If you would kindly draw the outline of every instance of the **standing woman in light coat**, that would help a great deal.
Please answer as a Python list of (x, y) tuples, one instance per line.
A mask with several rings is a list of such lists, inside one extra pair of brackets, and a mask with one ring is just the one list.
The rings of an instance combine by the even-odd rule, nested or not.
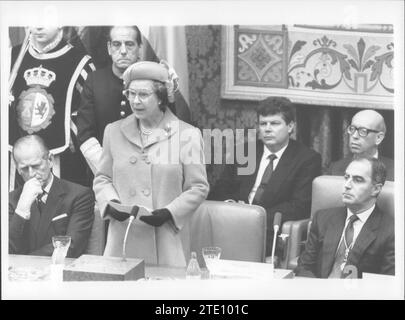
[(121, 213), (108, 204), (110, 200), (132, 207), (135, 216), (139, 205), (150, 209), (151, 214), (138, 217), (133, 221), (128, 233), (125, 256), (145, 259), (145, 263), (176, 266), (186, 266), (186, 258), (189, 254), (190, 246), (190, 234), (189, 225), (191, 216), (207, 196), (209, 187), (206, 175), (202, 137), (198, 129), (180, 120), (167, 108), (168, 96), (173, 89), (167, 69), (162, 65), (154, 62), (142, 61), (129, 66), (123, 76), (125, 88), (124, 92), (130, 103), (133, 114), (124, 119), (109, 124), (105, 130), (103, 142), (103, 151), (100, 162), (100, 168), (95, 177), (94, 186), (97, 201), (103, 218), (110, 220), (104, 256), (122, 256), (123, 239), (130, 219), (120, 221)]

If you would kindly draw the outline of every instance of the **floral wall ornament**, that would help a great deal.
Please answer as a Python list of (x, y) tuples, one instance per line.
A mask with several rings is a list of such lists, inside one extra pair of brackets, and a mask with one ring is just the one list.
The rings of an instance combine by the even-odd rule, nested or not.
[[(380, 28), (377, 24), (374, 28), (364, 25), (352, 31), (320, 26), (296, 26), (278, 27), (285, 32), (281, 55), (277, 55), (275, 50), (266, 49), (266, 37), (277, 38), (274, 30), (257, 30), (248, 26), (238, 27), (223, 27), (223, 44), (222, 97), (230, 99), (259, 100), (266, 96), (282, 95), (290, 98), (293, 102), (307, 104), (386, 109), (392, 109), (394, 89), (393, 76), (393, 61), (394, 49), (392, 28)], [(280, 79), (286, 82), (280, 86)], [(273, 62), (278, 68), (271, 67)]]
[[(289, 75), (293, 73), (294, 69), (304, 69), (308, 62), (313, 57), (318, 57), (312, 72), (310, 73), (305, 73), (313, 80), (302, 83), (293, 81), (293, 77), (289, 77), (290, 81), (291, 87), (310, 87), (313, 89), (332, 89), (339, 85), (344, 76), (351, 79), (351, 76), (349, 71), (350, 67), (348, 63), (345, 60), (347, 56), (329, 47), (336, 47), (336, 42), (330, 39), (326, 35), (313, 41), (313, 45), (317, 48), (318, 44), (321, 48), (316, 49), (308, 54), (303, 62), (292, 67), (289, 71)], [(341, 73), (339, 78), (333, 77), (334, 73), (334, 66), (339, 67)], [(303, 74), (303, 70), (298, 73)], [(301, 79), (301, 75), (296, 78)], [(329, 79), (331, 82), (327, 83)]]
[[(394, 93), (394, 89), (392, 88), (393, 68), (393, 58), (394, 54), (393, 52), (394, 44), (390, 43), (386, 48), (391, 51), (375, 57), (375, 63), (372, 64), (372, 72), (370, 78), (371, 81), (378, 79), (378, 81), (381, 85), (383, 87), (389, 92)], [(389, 72), (385, 72), (384, 71), (385, 68), (388, 68)], [(387, 77), (387, 73), (388, 73), (388, 83), (385, 81)]]

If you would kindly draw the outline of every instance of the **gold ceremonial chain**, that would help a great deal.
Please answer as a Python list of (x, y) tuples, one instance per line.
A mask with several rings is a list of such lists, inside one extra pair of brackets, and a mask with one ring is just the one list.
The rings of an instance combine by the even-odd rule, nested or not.
[(350, 225), (348, 224), (345, 229), (345, 232), (343, 234), (343, 239), (345, 247), (345, 253), (343, 261), (341, 265), (342, 272), (347, 262), (348, 256), (349, 253), (352, 248), (354, 243), (354, 238), (348, 247), (346, 237), (346, 228)]

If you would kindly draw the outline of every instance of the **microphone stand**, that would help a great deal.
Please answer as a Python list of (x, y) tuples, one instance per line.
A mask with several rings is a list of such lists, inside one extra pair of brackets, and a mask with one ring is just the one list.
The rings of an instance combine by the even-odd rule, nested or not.
[(279, 225), (275, 225), (274, 227), (273, 225), (274, 232), (272, 248), (271, 263), (273, 266), (274, 269), (274, 259), (276, 243), (277, 234), (279, 229)]
[(132, 223), (134, 219), (134, 217), (132, 214), (129, 218), (129, 221), (126, 230), (125, 237), (124, 235), (123, 248), (122, 255), (123, 261), (126, 261), (126, 243), (129, 230)]

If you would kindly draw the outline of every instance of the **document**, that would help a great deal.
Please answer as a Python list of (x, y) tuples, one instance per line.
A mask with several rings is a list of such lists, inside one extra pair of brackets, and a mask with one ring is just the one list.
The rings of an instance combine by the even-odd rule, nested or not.
[[(116, 213), (112, 216), (117, 220), (122, 221), (127, 220), (130, 216), (134, 205), (126, 205), (110, 201), (109, 200), (108, 204), (113, 208), (120, 212), (121, 213)], [(152, 210), (146, 207), (142, 206), (138, 206), (139, 208), (138, 212), (135, 219), (134, 219), (133, 223), (143, 224), (145, 223), (141, 221), (138, 219), (142, 216), (148, 216), (152, 215)]]
[[(130, 252), (129, 257), (142, 257), (146, 263), (154, 264), (158, 264), (155, 228), (138, 219), (142, 216), (148, 216), (152, 215), (152, 209), (142, 206), (138, 206), (139, 209), (135, 219), (133, 220), (131, 224), (126, 226), (126, 231), (130, 231), (128, 234), (128, 239), (124, 239), (123, 246), (123, 256), (126, 256), (125, 251)], [(109, 201), (108, 204), (119, 212), (112, 213), (113, 218), (122, 222), (127, 223), (132, 211), (133, 205), (128, 205), (120, 204), (115, 202)]]
[(251, 279), (273, 279), (274, 270), (270, 264), (231, 260), (219, 259), (209, 259), (212, 260), (208, 263), (207, 261), (207, 267), (211, 275), (215, 278), (229, 278), (234, 279), (238, 278)]

